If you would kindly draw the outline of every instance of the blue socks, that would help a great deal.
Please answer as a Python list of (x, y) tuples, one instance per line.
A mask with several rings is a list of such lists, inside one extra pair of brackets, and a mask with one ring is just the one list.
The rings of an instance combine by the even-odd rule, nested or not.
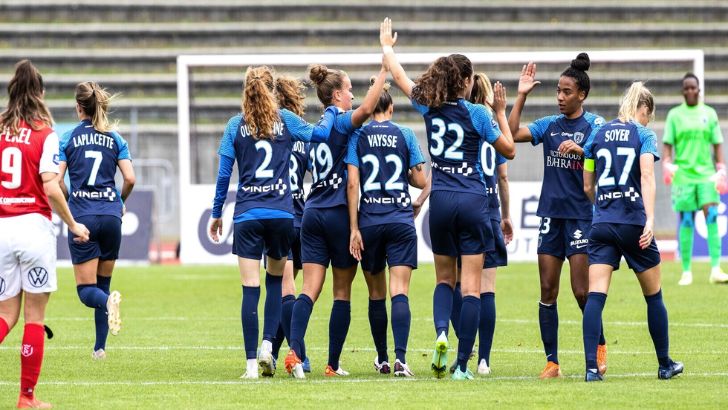
[(388, 360), (387, 345), (387, 328), (388, 322), (386, 306), (386, 302), (384, 299), (380, 300), (374, 300), (370, 299), (369, 302), (368, 316), (370, 325), (371, 332), (378, 355), (378, 362), (380, 363)]
[(395, 349), (396, 358), (402, 363), (406, 363), (405, 357), (406, 353), (411, 321), (411, 315), (408, 296), (403, 294), (392, 296), (391, 301), (391, 318)]
[[(461, 282), (456, 282), (453, 292), (452, 309), (450, 315), (450, 320), (452, 324), (455, 334), (459, 339), (459, 323), (462, 305), (463, 298), (461, 290)], [(438, 330), (438, 336), (440, 333)]]
[(350, 324), (351, 320), (351, 305), (350, 301), (344, 300), (334, 300), (331, 312), (329, 326), (329, 351), (328, 364), (333, 370), (338, 370), (340, 358), (343, 347)]
[(291, 321), (291, 328), (289, 336), (290, 344), (291, 342), (290, 348), (295, 352), (299, 359), (304, 360), (306, 356), (305, 347), (303, 342), (314, 304), (310, 297), (302, 293), (297, 298), (293, 306)]
[(462, 300), (462, 305), (459, 323), (460, 323), (458, 350), (457, 359), (460, 370), (464, 372), (467, 370), (467, 362), (474, 346), (475, 338), (479, 323), (480, 307), (480, 301), (478, 297), (472, 296), (465, 296)]
[(242, 286), (243, 290), (241, 316), (244, 344), (247, 359), (255, 359), (257, 356), (257, 344), (259, 328), (257, 309), (260, 296), (260, 287), (252, 287)]
[(547, 361), (551, 361), (558, 364), (558, 357), (557, 353), (558, 349), (558, 317), (557, 304), (547, 305), (539, 301), (539, 322), (541, 334)]
[[(109, 328), (108, 325), (108, 317), (105, 304), (103, 308), (96, 308), (94, 312), (96, 339), (94, 347), (94, 351), (105, 348)], [(110, 289), (111, 277), (97, 276), (97, 283), (96, 287), (108, 295), (110, 294)]]
[(274, 276), (267, 272), (266, 273), (265, 281), (266, 291), (266, 296), (264, 308), (263, 340), (273, 341), (277, 333), (281, 318), (282, 302), (282, 276)]
[(286, 339), (289, 346), (291, 345), (290, 338), (290, 334), (291, 320), (293, 311), (293, 307), (296, 299), (294, 295), (287, 295), (282, 298), (282, 304), (280, 324), (276, 336), (275, 340), (273, 343), (273, 356), (277, 359), (279, 352), (281, 346), (284, 338)]
[(449, 324), (451, 311), (453, 306), (454, 290), (448, 285), (444, 283), (440, 283), (435, 288), (433, 296), (433, 315), (436, 332), (436, 337), (440, 335), (443, 331), (447, 336), (449, 329)]
[(597, 357), (597, 347), (602, 326), (602, 314), (606, 301), (607, 295), (599, 292), (589, 292), (583, 314), (583, 339), (585, 354), (586, 372), (598, 372)]
[(106, 305), (108, 298), (108, 294), (104, 293), (104, 291), (100, 289), (94, 284), (90, 284), (86, 285), (77, 285), (77, 293), (81, 302), (85, 304), (87, 307), (97, 309), (106, 309)]
[(656, 353), (660, 366), (666, 367), (670, 365), (669, 350), (668, 321), (667, 312), (663, 302), (661, 289), (656, 294), (649, 296), (644, 296), (647, 303), (647, 319), (650, 334), (652, 338)]
[(490, 355), (494, 334), (496, 317), (495, 294), (491, 292), (480, 293), (480, 309), (479, 336), (478, 363), (483, 358), (490, 366)]

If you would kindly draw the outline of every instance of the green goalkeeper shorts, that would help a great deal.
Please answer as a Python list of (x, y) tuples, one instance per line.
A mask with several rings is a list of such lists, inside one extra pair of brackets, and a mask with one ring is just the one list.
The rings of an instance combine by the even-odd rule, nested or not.
[(720, 196), (713, 182), (693, 184), (672, 184), (672, 198), (673, 208), (675, 212), (692, 211), (696, 211), (701, 209), (705, 204), (720, 203)]

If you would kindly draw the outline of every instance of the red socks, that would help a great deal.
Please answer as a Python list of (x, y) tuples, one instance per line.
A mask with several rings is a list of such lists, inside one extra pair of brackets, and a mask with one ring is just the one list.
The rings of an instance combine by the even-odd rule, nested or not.
[(21, 394), (27, 397), (32, 398), (34, 394), (34, 390), (38, 380), (41, 368), (43, 358), (45, 334), (43, 325), (35, 323), (27, 323), (24, 328), (24, 332), (21, 349)]
[(2, 318), (0, 318), (0, 345), (9, 332), (9, 328), (7, 322)]

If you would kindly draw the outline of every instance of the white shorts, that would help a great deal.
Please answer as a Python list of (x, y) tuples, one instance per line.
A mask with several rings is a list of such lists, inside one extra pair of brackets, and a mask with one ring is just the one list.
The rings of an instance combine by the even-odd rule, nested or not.
[(56, 238), (52, 222), (43, 216), (36, 213), (6, 218), (0, 218), (0, 281), (0, 302), (17, 296), (21, 290), (30, 293), (43, 293), (57, 291), (56, 256)]

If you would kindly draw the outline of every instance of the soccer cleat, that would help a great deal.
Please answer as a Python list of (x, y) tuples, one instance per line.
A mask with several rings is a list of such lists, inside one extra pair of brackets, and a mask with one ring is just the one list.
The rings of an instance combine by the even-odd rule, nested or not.
[(692, 272), (690, 271), (684, 271), (682, 274), (681, 278), (678, 283), (678, 284), (682, 286), (686, 286), (692, 284), (693, 280)]
[(720, 267), (714, 267), (716, 268), (712, 268), (711, 273), (709, 279), (710, 283), (716, 284), (719, 283), (728, 283), (728, 274), (724, 273)]
[(431, 368), (433, 373), (437, 378), (444, 378), (447, 371), (447, 362), (448, 340), (444, 331), (437, 338), (431, 364)]
[(669, 366), (666, 367), (660, 366), (658, 370), (658, 379), (666, 380), (683, 373), (684, 367), (682, 362), (676, 362), (671, 360)]
[(260, 378), (258, 376), (257, 368), (255, 372), (254, 372), (246, 370), (246, 371), (241, 377), (240, 375), (240, 379), (256, 379)]
[(607, 349), (606, 344), (600, 344), (597, 348), (597, 361), (598, 373), (603, 376), (607, 370)]
[(559, 364), (549, 361), (544, 369), (541, 373), (539, 377), (541, 379), (561, 378), (563, 373), (561, 373)]
[(461, 371), (459, 367), (458, 367), (452, 375), (451, 378), (453, 380), (473, 380), (474, 378), (472, 372), (468, 369), (467, 368), (465, 372)]
[(585, 382), (592, 382), (603, 381), (603, 377), (601, 373), (600, 373), (598, 369), (588, 369), (585, 375)]
[[(303, 364), (298, 357), (293, 349), (290, 349), (288, 353), (285, 358), (284, 363), (286, 370), (289, 374), (292, 374), (294, 366)], [(303, 373), (302, 365), (301, 367), (301, 373)]]
[(258, 360), (258, 364), (262, 370), (260, 374), (264, 377), (272, 377), (275, 375), (276, 367), (276, 362), (273, 357), (271, 352), (265, 349), (261, 349), (259, 353)]
[(105, 360), (106, 358), (106, 354), (103, 348), (98, 350), (94, 351), (91, 356), (93, 360)]
[(303, 372), (307, 373), (311, 373), (311, 368), (310, 361), (308, 357), (306, 357), (302, 363), (302, 366)]
[[(455, 359), (449, 368), (449, 373), (452, 374), (454, 373), (457, 367), (457, 358), (455, 358)], [(476, 352), (477, 351), (473, 350), (470, 355), (469, 358), (470, 359), (476, 356)]]
[(329, 377), (345, 376), (349, 376), (351, 374), (340, 367), (339, 365), (339, 368), (335, 370), (329, 365), (328, 364), (324, 372), (324, 376)]
[(121, 328), (120, 308), (120, 304), (122, 299), (121, 294), (117, 291), (112, 291), (108, 298), (107, 303), (108, 321), (109, 331), (112, 335), (117, 336)]
[(491, 372), (491, 370), (487, 363), (485, 359), (481, 359), (478, 365), (477, 372), (478, 374), (483, 375), (489, 375)]
[(378, 356), (376, 356), (373, 363), (374, 365), (375, 370), (381, 374), (390, 374), (391, 372), (390, 366), (388, 362), (387, 361), (379, 362), (378, 361)]
[(17, 408), (21, 409), (24, 408), (48, 409), (52, 408), (51, 403), (43, 402), (34, 397), (29, 398), (21, 394), (18, 399)]
[(414, 377), (414, 373), (410, 370), (406, 363), (402, 363), (397, 359), (394, 364), (394, 376), (397, 377)]

